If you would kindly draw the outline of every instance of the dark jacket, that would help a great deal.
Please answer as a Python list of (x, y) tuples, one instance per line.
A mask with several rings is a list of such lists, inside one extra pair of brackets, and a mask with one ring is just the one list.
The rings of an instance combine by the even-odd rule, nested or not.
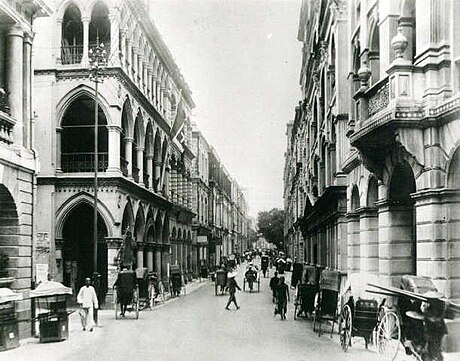
[(275, 289), (279, 283), (279, 277), (275, 276), (270, 279), (270, 284), (269, 284), (271, 289), (274, 290), (275, 290)]
[(227, 286), (230, 293), (235, 293), (236, 291), (236, 289), (241, 290), (241, 289), (237, 283), (235, 279), (236, 278), (230, 278), (229, 277)]

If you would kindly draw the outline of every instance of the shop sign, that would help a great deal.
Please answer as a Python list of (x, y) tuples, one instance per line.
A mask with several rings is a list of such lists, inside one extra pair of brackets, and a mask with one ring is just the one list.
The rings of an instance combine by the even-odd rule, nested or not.
[(36, 264), (36, 284), (38, 284), (40, 283), (48, 280), (49, 266), (48, 264)]
[(197, 243), (200, 244), (206, 244), (208, 241), (207, 236), (197, 236)]

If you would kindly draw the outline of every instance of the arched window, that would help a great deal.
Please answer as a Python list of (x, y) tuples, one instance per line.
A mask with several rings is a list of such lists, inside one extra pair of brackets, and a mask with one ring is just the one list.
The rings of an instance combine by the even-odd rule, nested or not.
[(376, 23), (372, 30), (371, 35), (369, 41), (369, 66), (371, 70), (371, 84), (374, 84), (379, 81), (380, 77), (380, 66), (379, 51), (380, 47), (379, 38), (379, 27)]
[(83, 25), (81, 21), (81, 14), (79, 8), (73, 4), (70, 4), (67, 8), (64, 15), (62, 23), (62, 28), (61, 59), (62, 64), (77, 64), (81, 62), (83, 51)]
[(110, 32), (110, 28), (109, 11), (106, 5), (102, 1), (98, 1), (94, 6), (92, 10), (91, 17), (91, 21), (89, 25), (89, 38), (90, 48), (95, 46), (97, 42), (97, 39), (99, 39), (99, 43), (103, 43), (108, 51), (107, 50), (108, 55), (110, 53), (109, 49), (111, 36)]
[[(66, 111), (62, 120), (61, 151), (61, 169), (65, 172), (94, 172), (94, 135), (95, 121), (94, 116), (95, 104), (94, 100), (87, 95), (82, 95), (75, 99), (71, 104)], [(108, 134), (106, 117), (100, 106), (98, 108), (98, 171), (106, 171), (108, 164)]]

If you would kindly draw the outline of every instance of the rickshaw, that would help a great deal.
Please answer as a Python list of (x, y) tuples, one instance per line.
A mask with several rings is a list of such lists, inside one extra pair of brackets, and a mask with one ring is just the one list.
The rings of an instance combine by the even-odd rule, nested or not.
[(440, 359), (442, 338), (447, 333), (444, 318), (453, 319), (460, 314), (460, 306), (445, 299), (429, 278), (420, 276), (406, 275), (401, 278), (401, 288), (381, 286), (374, 283), (369, 283), (368, 292), (394, 297), (398, 300), (395, 306), (385, 309), (377, 326), (376, 345), (378, 353), (390, 361), (395, 360), (401, 345), (403, 346), (407, 355), (412, 355), (417, 361), (435, 361)]
[(338, 316), (338, 303), (340, 284), (340, 272), (332, 270), (324, 269), (321, 273), (319, 281), (319, 291), (316, 295), (313, 327), (313, 331), (318, 331), (318, 336), (321, 336), (323, 321), (331, 321), (332, 325), (330, 333), (332, 338), (334, 327), (337, 322)]
[(138, 285), (136, 281), (136, 274), (134, 271), (125, 269), (119, 272), (117, 276), (117, 279), (114, 285), (114, 304), (115, 318), (117, 319), (120, 317), (125, 315), (125, 311), (129, 313), (134, 313), (135, 320), (139, 318), (139, 289)]
[(352, 337), (360, 337), (364, 338), (365, 348), (372, 342), (373, 335), (377, 328), (379, 314), (383, 309), (386, 299), (379, 295), (372, 293), (366, 292), (367, 283), (379, 283), (379, 276), (365, 273), (354, 273), (349, 276), (343, 293), (341, 297), (342, 303), (342, 310), (340, 316), (339, 330), (341, 346), (345, 353), (352, 344)]
[(246, 289), (246, 284), (248, 284), (248, 286), (251, 293), (254, 289), (250, 286), (255, 284), (256, 282), (257, 286), (257, 292), (260, 292), (260, 275), (258, 270), (255, 266), (253, 269), (252, 267), (252, 272), (249, 272), (249, 270), (246, 271), (243, 283), (243, 291), (247, 290)]
[(165, 291), (163, 283), (158, 278), (158, 276), (156, 272), (150, 272), (148, 275), (148, 280), (149, 286), (148, 286), (150, 302), (150, 308), (153, 308), (156, 303), (160, 302), (164, 303), (165, 301)]
[(215, 276), (215, 294), (217, 297), (218, 293), (218, 289), (220, 286), (220, 292), (221, 294), (225, 294), (227, 282), (227, 272), (222, 268), (216, 271)]
[(8, 350), (19, 346), (19, 333), (18, 322), (16, 314), (16, 301), (22, 300), (23, 298), (21, 293), (17, 293), (8, 288), (0, 288), (0, 351)]
[(182, 291), (185, 296), (186, 292), (185, 285), (182, 278), (181, 267), (180, 265), (171, 265), (170, 268), (170, 287), (171, 297), (179, 297)]
[(313, 265), (305, 265), (303, 269), (301, 278), (296, 290), (296, 293), (294, 303), (295, 306), (294, 311), (294, 319), (296, 319), (302, 315), (302, 313), (307, 314), (311, 316), (313, 314), (315, 307), (315, 297), (319, 289), (319, 277), (321, 273), (321, 269)]
[(139, 305), (140, 311), (148, 307), (150, 308), (153, 303), (152, 299), (154, 295), (150, 290), (151, 288), (149, 282), (148, 272), (148, 268), (138, 268), (135, 270), (136, 276), (136, 280), (138, 287), (139, 295), (138, 293)]
[(267, 255), (262, 255), (261, 258), (261, 268), (264, 278), (267, 277), (269, 277), (269, 256)]

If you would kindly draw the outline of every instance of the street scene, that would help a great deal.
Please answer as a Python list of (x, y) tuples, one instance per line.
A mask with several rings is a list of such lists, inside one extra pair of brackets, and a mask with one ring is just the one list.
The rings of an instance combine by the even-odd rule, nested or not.
[(282, 360), (329, 360), (436, 361), (460, 359), (460, 35), (460, 0), (0, 0), (0, 360)]

